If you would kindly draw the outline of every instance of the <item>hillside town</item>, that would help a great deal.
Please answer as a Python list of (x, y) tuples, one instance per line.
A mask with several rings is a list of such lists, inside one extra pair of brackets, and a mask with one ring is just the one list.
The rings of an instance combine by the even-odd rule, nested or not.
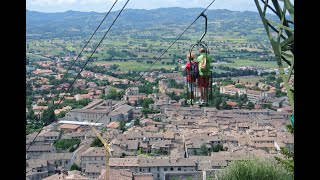
[[(108, 141), (111, 150), (109, 159), (110, 179), (151, 179), (160, 180), (173, 178), (184, 179), (190, 177), (194, 179), (203, 179), (214, 176), (215, 172), (225, 167), (234, 160), (244, 159), (250, 157), (260, 157), (271, 158), (284, 156), (280, 153), (281, 147), (292, 147), (294, 143), (292, 134), (286, 129), (286, 125), (291, 123), (288, 119), (292, 112), (288, 102), (282, 82), (278, 80), (270, 73), (266, 80), (255, 84), (231, 82), (227, 80), (219, 79), (215, 81), (215, 94), (223, 96), (222, 100), (217, 104), (207, 107), (201, 107), (196, 104), (191, 106), (186, 103), (185, 88), (185, 76), (176, 71), (164, 72), (158, 71), (142, 73), (142, 79), (135, 82), (131, 79), (111, 76), (86, 70), (81, 72), (81, 76), (74, 84), (74, 90), (67, 93), (62, 93), (69, 88), (70, 83), (64, 83), (56, 87), (52, 84), (61, 79), (68, 66), (62, 61), (40, 61), (29, 67), (30, 72), (27, 76), (27, 85), (33, 90), (27, 98), (31, 102), (26, 110), (29, 127), (35, 127), (44, 120), (52, 117), (47, 115), (50, 108), (54, 107), (54, 119), (37, 135), (36, 129), (31, 128), (26, 137), (26, 145), (27, 149), (26, 160), (27, 179), (104, 179), (106, 172), (106, 151), (91, 127), (94, 127), (101, 132), (101, 136)], [(127, 75), (130, 72), (119, 72)], [(239, 103), (238, 98), (244, 100)]]
[(219, 180), (231, 179), (246, 180), (272, 179), (273, 180), (294, 179), (294, 30), (294, 5), (289, 1), (282, 2), (274, 1), (252, 1), (250, 5), (240, 1), (215, 3), (189, 1), (159, 2), (152, 6), (150, 1), (135, 1), (130, 4), (128, 0), (111, 2), (89, 1), (73, 2), (53, 1), (37, 1), (27, 2), (26, 19), (26, 159), (26, 180)]

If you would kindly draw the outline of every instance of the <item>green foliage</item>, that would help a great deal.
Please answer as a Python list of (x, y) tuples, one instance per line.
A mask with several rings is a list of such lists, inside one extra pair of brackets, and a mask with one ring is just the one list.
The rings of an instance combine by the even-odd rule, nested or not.
[(57, 118), (61, 118), (65, 117), (66, 113), (65, 111), (61, 111), (57, 116)]
[(143, 98), (142, 107), (145, 108), (149, 108), (149, 104), (153, 104), (154, 102), (155, 101), (151, 98), (145, 98), (144, 100)]
[(240, 110), (242, 108), (243, 104), (243, 102), (242, 101), (238, 101), (238, 105), (237, 106)]
[(34, 111), (30, 108), (28, 112), (26, 117), (28, 118), (26, 119), (35, 120), (36, 118), (34, 114)]
[(76, 148), (72, 146), (69, 150), (70, 153), (75, 151), (76, 149)]
[[(290, 148), (284, 147), (286, 148), (281, 148), (281, 149), (280, 153), (284, 155), (285, 157), (285, 159), (279, 158), (280, 157), (275, 157), (279, 164), (283, 165), (288, 171), (293, 173), (294, 171), (294, 148)], [(287, 124), (286, 127), (291, 134), (294, 134), (294, 129), (292, 125), (291, 124)]]
[(273, 75), (269, 74), (266, 79), (267, 82), (272, 82), (276, 80), (276, 77)]
[(92, 103), (92, 100), (88, 98), (83, 98), (85, 99), (82, 99), (78, 101), (78, 105), (87, 106), (91, 101)]
[(237, 160), (233, 161), (223, 170), (217, 173), (218, 180), (272, 180), (288, 180), (293, 179), (293, 174), (285, 169), (284, 167), (278, 164), (274, 161), (265, 159), (250, 159), (246, 160)]
[(212, 151), (215, 152), (223, 151), (223, 146), (219, 144), (215, 145), (217, 146), (213, 146)]
[(152, 94), (153, 92), (153, 85), (151, 84), (147, 84), (149, 83), (145, 84), (140, 86), (138, 86), (139, 90), (139, 93)]
[(188, 176), (186, 180), (192, 180), (192, 177), (190, 176)]
[(117, 98), (117, 93), (116, 89), (112, 88), (108, 91), (108, 92), (106, 96), (106, 99), (111, 99), (116, 100)]
[(286, 171), (287, 169), (288, 171), (293, 173), (294, 171), (294, 153), (293, 149), (285, 148), (282, 147), (280, 152), (285, 156), (285, 159), (279, 158), (280, 157), (275, 157), (275, 158), (278, 162), (280, 164), (285, 167)]
[(149, 114), (153, 114), (160, 113), (160, 111), (148, 108), (144, 108), (141, 110), (142, 114), (146, 115)]
[(281, 91), (282, 90), (276, 89), (276, 97), (282, 97), (288, 95), (286, 93)]
[(254, 104), (251, 102), (250, 101), (247, 105), (247, 109), (252, 110), (250, 109), (254, 109)]
[(91, 101), (92, 103), (92, 100), (88, 98), (83, 98), (85, 99), (82, 99), (78, 101), (77, 101), (73, 99), (74, 100), (65, 99), (62, 104), (61, 104), (57, 107), (58, 109), (66, 106), (70, 106), (74, 109), (75, 108), (87, 106)]
[(266, 103), (262, 106), (266, 109), (271, 109), (272, 108), (272, 104), (270, 103)]
[(125, 126), (125, 122), (124, 121), (120, 121), (118, 129), (121, 130), (123, 131), (121, 132), (127, 131), (127, 128)]
[(101, 142), (99, 138), (96, 137), (92, 142), (90, 145), (90, 147), (103, 147), (104, 146), (102, 142)]
[(112, 88), (111, 88), (105, 97), (105, 99), (122, 100), (121, 99), (124, 94), (124, 91), (117, 91), (116, 89)]
[(41, 128), (42, 126), (42, 122), (40, 121), (31, 120), (31, 122), (26, 125), (26, 134), (30, 134), (34, 132), (38, 132)]
[(137, 155), (141, 155), (142, 153), (142, 148), (139, 148), (138, 152), (137, 150)]
[(121, 154), (121, 158), (125, 158), (127, 156), (124, 152)]
[(209, 150), (206, 144), (205, 143), (203, 144), (202, 145), (200, 148), (198, 155), (200, 155), (207, 156), (209, 152)]
[(236, 83), (235, 88), (244, 88), (246, 87), (242, 84), (237, 84)]
[(76, 165), (78, 164), (73, 163), (75, 164), (72, 164), (71, 168), (70, 166), (70, 171), (76, 170), (80, 170), (80, 168)]
[(169, 79), (169, 86), (172, 88), (183, 89), (184, 88), (184, 84), (179, 83), (175, 82), (177, 81), (173, 79)]
[(198, 153), (197, 149), (193, 149), (193, 155), (198, 155)]
[(140, 126), (140, 119), (138, 118), (137, 117), (134, 121), (134, 126)]
[(287, 124), (286, 127), (288, 131), (292, 134), (294, 134), (294, 129), (292, 125), (293, 124)]
[(56, 120), (56, 117), (54, 113), (54, 108), (53, 106), (49, 106), (47, 110), (46, 108), (43, 112), (41, 120), (44, 122), (48, 123), (49, 124), (50, 124)]
[(82, 142), (78, 139), (63, 139), (56, 141), (54, 144), (54, 146), (58, 149), (66, 150), (67, 149), (75, 145), (81, 144), (79, 143)]
[(167, 95), (173, 100), (179, 101), (181, 98), (179, 95), (177, 95), (174, 91), (170, 93), (166, 93), (166, 95)]

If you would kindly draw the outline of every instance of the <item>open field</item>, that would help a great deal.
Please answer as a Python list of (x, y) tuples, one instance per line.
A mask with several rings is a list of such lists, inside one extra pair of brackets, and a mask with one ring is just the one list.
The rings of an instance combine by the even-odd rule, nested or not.
[(258, 81), (266, 78), (266, 76), (260, 77), (262, 76), (247, 76), (245, 77), (235, 77), (231, 78), (233, 81), (238, 82), (238, 78), (239, 80), (239, 82), (242, 83), (247, 83), (247, 82), (251, 84), (255, 84), (256, 82), (260, 82)]
[(26, 57), (29, 58), (40, 59), (47, 60), (51, 60), (49, 58), (39, 55), (36, 54), (26, 53)]
[(224, 64), (223, 66), (233, 67), (234, 69), (234, 67), (251, 66), (256, 66), (266, 68), (266, 69), (273, 68), (273, 69), (278, 68), (278, 66), (276, 62), (277, 61), (254, 61), (246, 59), (241, 59), (229, 58), (235, 63)]
[[(117, 60), (115, 61), (96, 61), (91, 64), (102, 65), (110, 65), (117, 64), (122, 71), (130, 71), (128, 70), (135, 71), (145, 71), (152, 65), (145, 62), (138, 62), (135, 60), (128, 60), (127, 62), (121, 61), (117, 61)], [(168, 62), (164, 60), (160, 61), (159, 59), (151, 68), (151, 70), (154, 69), (159, 69), (163, 68), (168, 69), (168, 70), (177, 67), (174, 65), (165, 65), (161, 63), (164, 62)], [(152, 60), (153, 62), (155, 61), (153, 60)]]

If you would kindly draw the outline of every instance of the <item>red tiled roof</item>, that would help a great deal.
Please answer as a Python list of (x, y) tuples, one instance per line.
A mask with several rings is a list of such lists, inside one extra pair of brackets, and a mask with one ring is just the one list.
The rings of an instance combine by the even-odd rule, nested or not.
[(107, 128), (111, 128), (115, 129), (119, 127), (119, 123), (117, 122), (112, 122), (108, 124), (107, 127)]
[(81, 125), (67, 124), (63, 124), (59, 126), (59, 128), (64, 129), (68, 129), (75, 130), (79, 128), (80, 126)]
[(237, 102), (227, 101), (226, 102), (227, 104), (231, 106), (237, 106), (239, 104)]

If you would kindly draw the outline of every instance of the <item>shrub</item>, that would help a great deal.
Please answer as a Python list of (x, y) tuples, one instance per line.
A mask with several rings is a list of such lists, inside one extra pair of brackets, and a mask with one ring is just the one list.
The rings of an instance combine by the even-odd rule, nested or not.
[(239, 160), (231, 162), (228, 167), (227, 167), (223, 170), (221, 172), (217, 173), (217, 178), (220, 180), (258, 180), (256, 179), (263, 180), (288, 180), (293, 179), (293, 174), (288, 171), (282, 166), (278, 164), (273, 160), (261, 159), (249, 159), (247, 160)]

